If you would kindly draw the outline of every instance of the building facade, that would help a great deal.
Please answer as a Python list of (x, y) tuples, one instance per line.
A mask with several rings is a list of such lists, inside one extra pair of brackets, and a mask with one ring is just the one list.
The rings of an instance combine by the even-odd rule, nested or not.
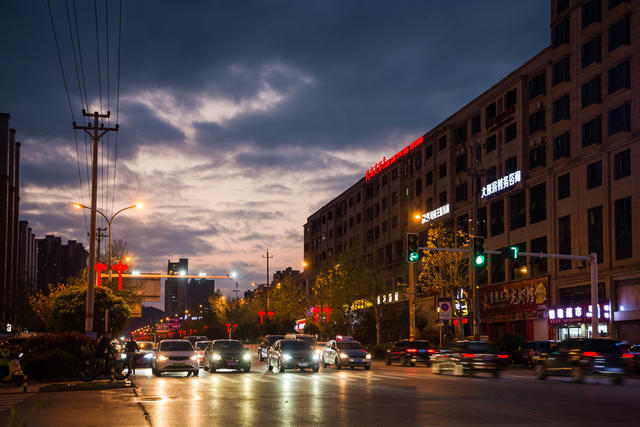
[(188, 279), (178, 277), (188, 275), (188, 259), (181, 259), (177, 262), (168, 261), (167, 275), (179, 276), (175, 278), (169, 278), (165, 280), (165, 312), (169, 315), (177, 314), (181, 316), (187, 308), (187, 287)]
[[(598, 252), (600, 333), (620, 339), (640, 339), (640, 174), (631, 168), (640, 163), (640, 32), (631, 30), (640, 28), (640, 2), (619, 0), (551, 0), (550, 45), (450, 117), (389, 158), (385, 157), (364, 173), (364, 177), (309, 217), (304, 227), (304, 254), (312, 275), (331, 266), (337, 253), (349, 246), (378, 268), (395, 303), (399, 283), (407, 283), (406, 232), (420, 232), (434, 222), (447, 221), (484, 238), (486, 250), (518, 245), (521, 251), (586, 255)], [(493, 254), (479, 275), (482, 331), (493, 339), (510, 332), (520, 333), (529, 340), (589, 336), (590, 266), (574, 261), (532, 258), (515, 263)], [(421, 224), (412, 219), (416, 213), (427, 214), (428, 224)], [(528, 269), (523, 273), (521, 267), (526, 261)]]
[(66, 284), (68, 279), (81, 273), (87, 265), (88, 252), (84, 249), (83, 244), (73, 240), (68, 240), (67, 244), (62, 244), (62, 238), (54, 235), (46, 235), (45, 238), (36, 240), (37, 248), (37, 290), (47, 293), (49, 284)]

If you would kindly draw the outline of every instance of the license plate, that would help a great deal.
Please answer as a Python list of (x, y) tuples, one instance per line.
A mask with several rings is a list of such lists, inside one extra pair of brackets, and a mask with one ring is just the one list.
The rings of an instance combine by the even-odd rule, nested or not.
[(299, 363), (299, 366), (302, 367), (307, 367), (308, 365), (308, 363)]
[(229, 366), (236, 366), (237, 364), (237, 362), (233, 361), (228, 361), (227, 364)]
[(421, 353), (425, 353), (426, 351), (426, 349), (419, 349), (418, 352)]

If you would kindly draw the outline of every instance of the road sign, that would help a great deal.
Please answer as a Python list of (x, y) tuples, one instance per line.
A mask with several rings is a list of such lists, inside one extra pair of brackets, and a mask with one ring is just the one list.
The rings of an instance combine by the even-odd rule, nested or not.
[(443, 320), (447, 320), (451, 319), (451, 311), (452, 305), (450, 300), (441, 300), (437, 303), (439, 304), (438, 317), (439, 319)]

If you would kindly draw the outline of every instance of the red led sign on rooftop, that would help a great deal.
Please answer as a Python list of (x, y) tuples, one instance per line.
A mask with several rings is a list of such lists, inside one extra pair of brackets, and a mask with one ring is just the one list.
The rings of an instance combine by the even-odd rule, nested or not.
[(410, 146), (405, 147), (389, 159), (384, 158), (379, 162), (366, 171), (365, 179), (367, 181), (391, 165), (417, 147), (424, 141), (424, 137), (421, 136), (409, 145)]

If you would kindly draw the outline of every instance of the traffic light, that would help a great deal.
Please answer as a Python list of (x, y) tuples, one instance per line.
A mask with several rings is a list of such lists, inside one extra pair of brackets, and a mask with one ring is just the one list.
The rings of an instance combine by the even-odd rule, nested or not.
[(407, 233), (407, 247), (408, 261), (413, 263), (417, 262), (419, 258), (418, 241), (418, 234), (412, 233)]
[(508, 247), (503, 247), (502, 252), (504, 258), (517, 260), (520, 249), (518, 246), (510, 246)]
[(473, 244), (473, 262), (475, 267), (484, 267), (486, 264), (486, 259), (484, 251), (484, 238), (474, 237)]

